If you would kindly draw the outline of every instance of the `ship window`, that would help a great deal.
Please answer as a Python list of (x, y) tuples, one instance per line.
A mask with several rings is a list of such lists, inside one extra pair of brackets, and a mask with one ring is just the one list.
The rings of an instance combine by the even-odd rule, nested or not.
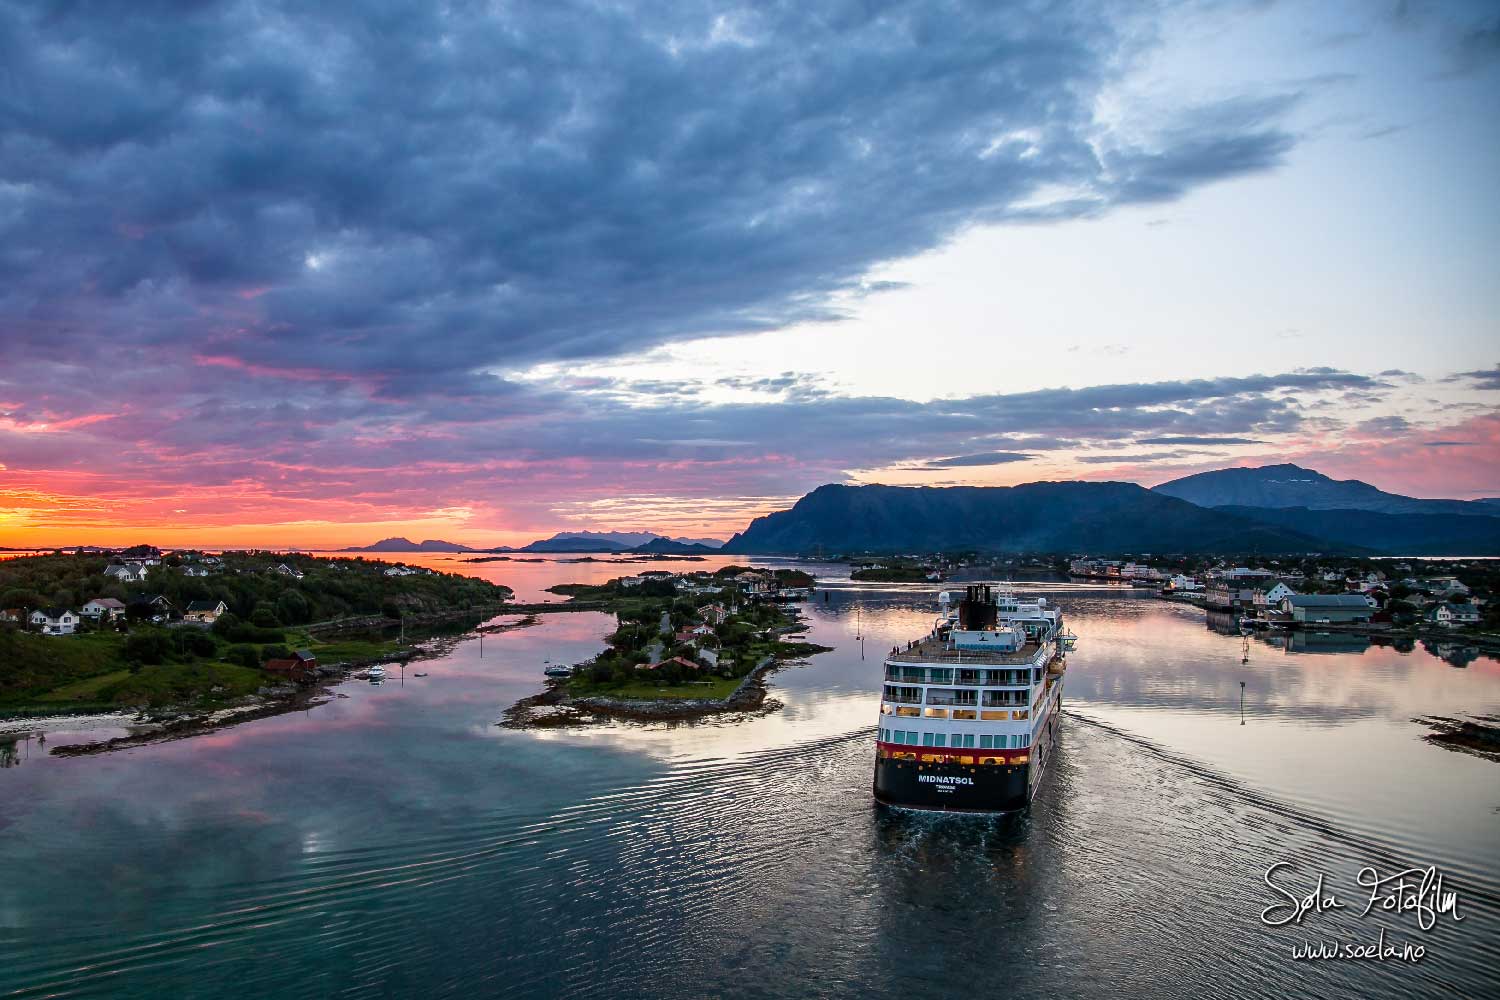
[(933, 745), (936, 747), (942, 747), (946, 746), (946, 734), (938, 733), (933, 736)]
[(980, 716), (981, 720), (988, 721), (999, 721), (1008, 719), (1008, 713), (1004, 711), (981, 711)]
[(964, 742), (963, 744), (965, 748), (973, 748), (975, 745), (975, 738), (973, 734), (965, 734), (963, 738)]
[(954, 709), (952, 713), (952, 718), (956, 720), (969, 720), (971, 721), (976, 719), (976, 712), (971, 709)]
[(929, 673), (929, 683), (946, 684), (952, 683), (952, 668), (930, 668)]
[(946, 709), (942, 708), (927, 708), (924, 714), (930, 718), (947, 718), (948, 713)]
[(916, 717), (920, 715), (921, 709), (915, 706), (902, 706), (897, 708), (896, 715), (903, 717)]
[(1012, 714), (1012, 718), (1018, 720), (1026, 720), (1029, 716), (1029, 710), (1023, 710), (1014, 711)]
[(981, 749), (993, 749), (992, 737), (988, 735), (981, 736), (979, 745)]
[(960, 763), (967, 764), (973, 764), (975, 760), (973, 756), (961, 756), (959, 759)]
[(933, 745), (933, 734), (929, 733), (922, 733), (922, 745), (929, 747)]

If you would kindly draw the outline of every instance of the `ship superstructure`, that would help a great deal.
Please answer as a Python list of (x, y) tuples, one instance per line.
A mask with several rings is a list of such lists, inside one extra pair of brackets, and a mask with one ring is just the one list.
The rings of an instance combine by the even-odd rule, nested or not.
[(928, 635), (892, 650), (885, 659), (874, 782), (874, 797), (886, 804), (912, 808), (1006, 813), (1027, 807), (1055, 746), (1066, 656), (1076, 639), (1065, 630), (1061, 611), (1042, 598), (1019, 598), (1009, 587), (974, 584), (959, 592), (944, 592), (939, 597), (940, 613)]

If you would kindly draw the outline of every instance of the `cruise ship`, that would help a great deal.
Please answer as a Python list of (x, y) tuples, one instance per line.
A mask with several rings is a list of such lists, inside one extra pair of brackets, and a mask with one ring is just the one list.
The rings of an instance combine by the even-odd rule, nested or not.
[(1021, 599), (1006, 586), (970, 585), (955, 599), (955, 591), (940, 594), (940, 614), (929, 634), (889, 653), (885, 660), (874, 778), (874, 796), (882, 804), (915, 809), (994, 813), (1024, 810), (1034, 795), (1055, 746), (1066, 658), (1077, 639), (1064, 628), (1061, 611), (1042, 598)]

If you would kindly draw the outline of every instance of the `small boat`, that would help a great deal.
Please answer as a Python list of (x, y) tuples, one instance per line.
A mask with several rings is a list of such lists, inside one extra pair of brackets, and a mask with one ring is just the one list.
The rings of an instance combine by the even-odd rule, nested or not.
[(429, 676), (427, 672), (416, 672), (413, 676), (418, 678), (425, 677)]
[(377, 682), (381, 681), (385, 678), (386, 674), (385, 668), (379, 665), (375, 665), (370, 668), (368, 672), (368, 678), (373, 682)]
[(549, 677), (560, 678), (570, 677), (573, 672), (572, 666), (560, 665), (549, 665), (544, 670), (544, 674)]

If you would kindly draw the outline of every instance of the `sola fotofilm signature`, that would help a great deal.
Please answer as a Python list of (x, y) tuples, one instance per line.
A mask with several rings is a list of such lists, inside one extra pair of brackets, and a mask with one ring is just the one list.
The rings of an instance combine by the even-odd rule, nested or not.
[[(1444, 888), (1444, 877), (1435, 866), (1405, 869), (1383, 877), (1374, 867), (1361, 868), (1356, 877), (1361, 899), (1357, 904), (1347, 904), (1325, 886), (1325, 876), (1320, 871), (1310, 892), (1295, 891), (1288, 885), (1295, 866), (1289, 861), (1278, 861), (1266, 869), (1263, 880), (1278, 898), (1262, 911), (1259, 919), (1268, 926), (1301, 925), (1307, 916), (1333, 910), (1355, 911), (1362, 918), (1377, 910), (1391, 915), (1412, 915), (1421, 931), (1430, 932), (1444, 915), (1455, 922), (1461, 921), (1458, 892)], [(1418, 962), (1427, 953), (1426, 945), (1407, 942), (1388, 941), (1383, 927), (1374, 940), (1354, 942), (1335, 940), (1305, 940), (1292, 945), (1293, 960), (1358, 960)]]

